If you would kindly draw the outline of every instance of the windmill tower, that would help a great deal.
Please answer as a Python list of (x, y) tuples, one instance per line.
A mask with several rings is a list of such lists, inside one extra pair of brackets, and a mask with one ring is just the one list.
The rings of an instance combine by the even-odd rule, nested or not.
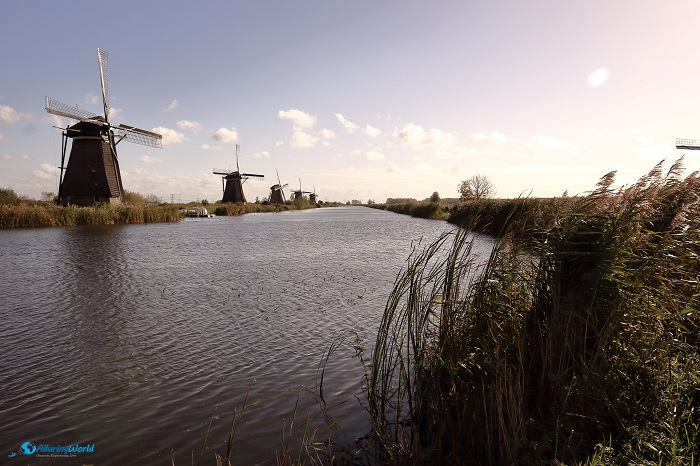
[(309, 194), (309, 202), (313, 204), (316, 204), (317, 202), (317, 196), (315, 192), (315, 185), (314, 188), (313, 192)]
[(700, 150), (700, 140), (687, 139), (681, 138), (676, 138), (676, 147), (677, 149)]
[(303, 199), (305, 193), (306, 194), (311, 194), (311, 192), (305, 191), (302, 190), (301, 181), (301, 179), (299, 179), (300, 184), (300, 188), (301, 189), (292, 191), (292, 196), (293, 200), (302, 199)]
[[(45, 101), (45, 109), (49, 113), (78, 120), (77, 124), (63, 128), (60, 180), (58, 195), (61, 205), (91, 205), (97, 202), (121, 203), (124, 195), (116, 148), (117, 144), (123, 140), (156, 148), (162, 147), (160, 134), (125, 125), (113, 125), (109, 120), (109, 99), (107, 81), (107, 51), (97, 49), (101, 85), (104, 115), (98, 115), (76, 107), (72, 107), (46, 96)], [(70, 155), (66, 166), (66, 152), (68, 138), (72, 139)]]
[(284, 193), (283, 188), (288, 186), (288, 183), (282, 185), (277, 170), (276, 171), (278, 180), (278, 184), (276, 184), (270, 187), (269, 204), (283, 204), (286, 200)]
[(245, 196), (243, 192), (242, 185), (249, 177), (255, 177), (264, 178), (264, 175), (244, 173), (240, 173), (239, 162), (239, 155), (240, 145), (236, 144), (236, 158), (237, 170), (232, 172), (224, 169), (214, 169), (213, 173), (215, 174), (222, 175), (222, 187), (223, 193), (222, 202), (227, 203), (245, 203), (246, 201)]

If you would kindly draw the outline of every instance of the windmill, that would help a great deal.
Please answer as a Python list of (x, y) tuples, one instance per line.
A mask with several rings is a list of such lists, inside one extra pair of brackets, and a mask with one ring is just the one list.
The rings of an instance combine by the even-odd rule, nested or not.
[(300, 185), (300, 189), (298, 190), (292, 191), (292, 196), (294, 200), (301, 199), (302, 199), (304, 194), (311, 194), (311, 192), (302, 190), (301, 181), (301, 179), (299, 179)]
[[(76, 124), (62, 128), (62, 149), (58, 198), (61, 205), (91, 205), (97, 202), (121, 203), (124, 195), (116, 148), (117, 144), (123, 140), (151, 147), (161, 148), (162, 135), (127, 125), (115, 125), (109, 122), (109, 99), (107, 81), (107, 51), (97, 49), (101, 85), (104, 115), (98, 115), (80, 108), (67, 105), (47, 96), (45, 98), (45, 109), (49, 113), (78, 120)], [(72, 139), (70, 155), (66, 166), (66, 152), (68, 138)]]
[(278, 180), (278, 184), (276, 184), (270, 187), (269, 204), (283, 204), (286, 200), (284, 193), (283, 188), (288, 186), (288, 183), (282, 185), (279, 176), (277, 169), (276, 171)]
[(309, 194), (309, 202), (313, 204), (316, 204), (317, 202), (317, 196), (315, 192), (315, 185), (314, 188), (313, 192)]
[(676, 138), (676, 147), (677, 149), (700, 150), (700, 140), (685, 139), (681, 138)]
[(240, 173), (239, 162), (239, 157), (240, 145), (236, 144), (236, 158), (237, 170), (232, 172), (230, 170), (220, 169), (214, 169), (213, 173), (215, 174), (222, 175), (222, 187), (223, 193), (222, 202), (227, 203), (229, 202), (234, 203), (245, 203), (246, 201), (245, 196), (243, 192), (242, 185), (249, 177), (255, 177), (264, 178), (264, 175), (244, 173)]

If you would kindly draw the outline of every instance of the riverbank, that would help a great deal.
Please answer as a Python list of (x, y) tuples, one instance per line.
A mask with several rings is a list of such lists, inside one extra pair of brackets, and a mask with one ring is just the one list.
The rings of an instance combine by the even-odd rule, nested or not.
[[(370, 367), (368, 394), (375, 444), (384, 464), (562, 464), (583, 465), (628, 464), (696, 464), (700, 449), (700, 262), (700, 177), (694, 173), (683, 179), (679, 161), (665, 174), (659, 166), (632, 186), (613, 191), (613, 174), (605, 175), (591, 193), (583, 197), (527, 201), (484, 201), (480, 207), (461, 206), (449, 214), (467, 227), (412, 255), (388, 300)], [(495, 232), (500, 237), (486, 265), (480, 267), (471, 252), (473, 237), (468, 230)]]

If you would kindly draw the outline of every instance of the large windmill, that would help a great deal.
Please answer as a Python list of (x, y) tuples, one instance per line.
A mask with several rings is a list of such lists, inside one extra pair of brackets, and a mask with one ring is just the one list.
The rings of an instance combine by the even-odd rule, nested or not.
[[(104, 115), (97, 115), (91, 112), (64, 104), (47, 96), (45, 99), (46, 111), (53, 114), (78, 120), (76, 124), (63, 128), (60, 180), (58, 196), (61, 205), (91, 205), (97, 202), (122, 203), (124, 192), (118, 162), (116, 145), (123, 140), (152, 147), (162, 147), (160, 134), (125, 125), (115, 125), (109, 122), (109, 99), (107, 81), (107, 51), (97, 49), (101, 85)], [(72, 139), (70, 155), (66, 166), (66, 150), (68, 138)]]
[(302, 190), (301, 181), (299, 178), (300, 188), (301, 189), (292, 191), (292, 196), (294, 200), (301, 199), (303, 198), (304, 194), (311, 194), (311, 192)]
[(676, 141), (676, 147), (677, 149), (700, 150), (700, 140), (677, 138)]
[(286, 200), (283, 189), (288, 186), (288, 183), (282, 185), (277, 170), (276, 171), (278, 180), (278, 184), (276, 184), (270, 187), (269, 204), (282, 204), (286, 202)]
[(234, 203), (245, 203), (246, 201), (245, 196), (243, 192), (242, 185), (249, 177), (255, 177), (264, 178), (264, 175), (244, 173), (240, 173), (239, 162), (239, 156), (240, 146), (236, 143), (236, 160), (237, 170), (232, 172), (233, 171), (222, 169), (214, 169), (213, 173), (215, 174), (222, 175), (222, 187), (223, 193), (222, 202), (227, 203), (229, 202)]

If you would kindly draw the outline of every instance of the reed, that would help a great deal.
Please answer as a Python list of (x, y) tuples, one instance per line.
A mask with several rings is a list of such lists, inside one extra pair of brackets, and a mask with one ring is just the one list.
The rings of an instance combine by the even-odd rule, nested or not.
[(166, 222), (178, 222), (181, 217), (176, 207), (168, 205), (159, 206), (139, 205), (101, 205), (89, 207), (63, 207), (49, 203), (21, 203), (12, 205), (0, 205), (0, 229), (60, 226), (127, 224)]
[(396, 213), (408, 215), (419, 218), (446, 220), (449, 218), (449, 211), (448, 207), (442, 205), (438, 202), (427, 202), (413, 202), (389, 204), (371, 204), (367, 206), (374, 208), (391, 211)]
[(664, 174), (661, 163), (634, 185), (613, 191), (614, 172), (603, 177), (590, 194), (570, 200), (549, 222), (522, 223), (514, 229), (516, 213), (504, 217), (510, 228), (499, 236), (488, 260), (480, 263), (471, 252), (475, 236), (464, 228), (448, 234), (421, 251), (416, 249), (396, 281), (385, 309), (368, 378), (368, 395), (374, 438), (381, 460), (391, 464), (541, 464), (555, 460), (571, 464), (693, 464), (700, 453), (700, 291), (700, 178), (695, 172), (683, 179), (681, 159)]

